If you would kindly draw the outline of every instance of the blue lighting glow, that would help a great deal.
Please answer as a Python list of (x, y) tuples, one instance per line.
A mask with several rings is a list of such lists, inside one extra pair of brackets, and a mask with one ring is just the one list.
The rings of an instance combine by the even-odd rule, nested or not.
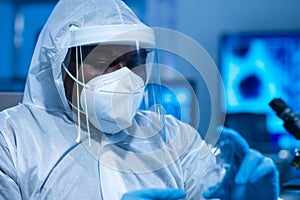
[[(151, 108), (154, 104), (159, 104), (164, 108), (165, 114), (174, 116), (176, 118), (184, 122), (191, 124), (193, 120), (193, 100), (192, 96), (193, 91), (188, 87), (184, 84), (182, 84), (179, 82), (175, 82), (169, 87), (164, 85), (152, 84), (148, 84), (146, 88), (146, 91), (150, 91), (160, 95), (156, 97), (156, 103), (152, 97), (153, 97), (153, 95), (149, 95), (149, 102), (143, 102), (141, 109), (147, 109)], [(147, 106), (145, 105), (148, 104)]]

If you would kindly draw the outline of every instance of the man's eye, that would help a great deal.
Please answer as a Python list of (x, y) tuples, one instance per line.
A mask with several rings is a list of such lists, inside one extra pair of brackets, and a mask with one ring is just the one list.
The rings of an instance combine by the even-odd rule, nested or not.
[(129, 69), (140, 66), (145, 64), (145, 58), (141, 57), (138, 57), (136, 56), (132, 58), (128, 61), (127, 62), (127, 66)]
[(135, 68), (133, 67), (138, 67), (145, 64), (145, 62), (141, 62), (137, 60), (131, 60), (129, 61), (128, 61), (126, 66), (130, 69)]

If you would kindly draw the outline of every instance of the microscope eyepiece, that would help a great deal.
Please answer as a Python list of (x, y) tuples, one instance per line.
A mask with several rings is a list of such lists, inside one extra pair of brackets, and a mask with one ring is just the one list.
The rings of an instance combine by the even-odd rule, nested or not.
[(277, 116), (284, 120), (285, 121), (293, 121), (294, 119), (295, 114), (291, 108), (280, 98), (274, 98), (269, 104), (274, 111), (276, 112)]
[(282, 113), (287, 107), (288, 109), (288, 105), (280, 98), (276, 98), (272, 100), (269, 104), (274, 111), (276, 111), (276, 113)]
[(299, 115), (295, 114), (293, 110), (280, 98), (274, 98), (269, 104), (272, 109), (276, 112), (277, 116), (281, 118), (284, 122), (284, 126), (286, 130), (290, 132), (296, 139), (300, 139), (300, 119)]

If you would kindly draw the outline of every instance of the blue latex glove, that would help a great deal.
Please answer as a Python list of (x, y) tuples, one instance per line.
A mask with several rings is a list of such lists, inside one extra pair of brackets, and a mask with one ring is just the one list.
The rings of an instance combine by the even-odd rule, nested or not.
[(165, 189), (151, 188), (149, 189), (143, 189), (129, 192), (123, 195), (122, 199), (120, 200), (176, 200), (183, 199), (185, 196), (186, 195), (184, 191), (180, 189), (175, 189), (171, 188)]
[(203, 193), (203, 197), (207, 199), (214, 198), (236, 200), (252, 199), (273, 200), (278, 199), (279, 193), (279, 175), (276, 166), (270, 158), (265, 157), (257, 151), (250, 149), (246, 141), (236, 132), (230, 129), (226, 129), (224, 128), (219, 141), (225, 140), (229, 140), (234, 144), (233, 160), (230, 168), (224, 178), (222, 182), (210, 188)]

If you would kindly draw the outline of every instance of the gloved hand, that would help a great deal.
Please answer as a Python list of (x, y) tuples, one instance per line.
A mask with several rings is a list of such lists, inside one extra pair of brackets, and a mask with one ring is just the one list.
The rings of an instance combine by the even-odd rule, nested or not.
[(216, 198), (222, 199), (239, 200), (254, 199), (263, 200), (273, 200), (278, 199), (279, 193), (279, 175), (276, 166), (270, 158), (265, 157), (257, 151), (250, 149), (246, 141), (236, 132), (230, 129), (223, 128), (219, 141), (228, 140), (232, 142), (234, 146), (233, 159), (230, 169), (227, 172), (222, 182), (210, 188), (203, 193), (203, 197), (207, 199)]
[(186, 195), (184, 191), (180, 189), (175, 189), (171, 188), (165, 189), (151, 188), (149, 189), (143, 189), (129, 192), (123, 195), (122, 199), (120, 200), (176, 200), (183, 199), (185, 196)]

